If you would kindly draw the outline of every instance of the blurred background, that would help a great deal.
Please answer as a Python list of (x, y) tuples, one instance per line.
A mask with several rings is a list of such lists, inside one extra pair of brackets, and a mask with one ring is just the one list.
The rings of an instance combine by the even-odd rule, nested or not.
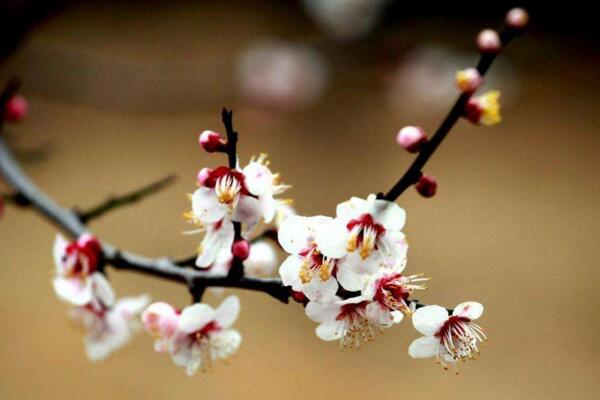
[[(218, 364), (213, 372), (189, 377), (166, 356), (153, 353), (151, 338), (143, 334), (105, 362), (94, 364), (85, 358), (81, 333), (73, 327), (50, 285), (53, 270), (51, 248), (56, 229), (30, 211), (6, 207), (0, 220), (0, 399), (103, 399), (216, 398), (220, 399), (395, 398), (593, 399), (600, 389), (599, 249), (600, 153), (599, 122), (600, 57), (594, 13), (578, 1), (557, 5), (524, 2), (533, 17), (530, 31), (510, 45), (492, 69), (485, 87), (502, 90), (504, 122), (495, 128), (475, 128), (461, 121), (425, 169), (439, 180), (438, 195), (426, 201), (410, 188), (398, 202), (408, 211), (406, 231), (410, 245), (408, 271), (432, 276), (430, 288), (418, 299), (451, 307), (465, 300), (480, 300), (487, 308), (481, 321), (491, 339), (477, 361), (459, 365), (460, 376), (445, 372), (431, 360), (413, 360), (406, 354), (409, 343), (418, 336), (409, 322), (388, 330), (358, 352), (339, 352), (337, 344), (321, 342), (299, 304), (283, 305), (259, 293), (239, 291), (243, 311), (237, 325), (245, 340), (239, 352), (226, 364)], [(268, 152), (273, 166), (293, 188), (290, 193), (300, 214), (333, 214), (336, 204), (350, 197), (388, 190), (413, 159), (393, 142), (396, 132), (405, 125), (417, 125), (432, 133), (454, 100), (453, 72), (477, 61), (473, 38), (480, 29), (496, 26), (513, 2), (464, 2), (440, 5), (389, 0), (221, 1), (168, 1), (111, 2), (15, 0), (0, 2), (0, 82), (20, 75), (30, 107), (28, 119), (10, 128), (10, 137), (32, 179), (64, 206), (90, 207), (110, 194), (126, 192), (174, 171), (180, 178), (172, 188), (131, 207), (120, 209), (90, 226), (102, 239), (147, 256), (186, 256), (195, 250), (199, 238), (180, 235), (187, 227), (180, 215), (190, 207), (184, 194), (193, 190), (198, 169), (226, 162), (199, 150), (196, 134), (205, 129), (221, 131), (220, 108), (234, 108), (242, 163), (258, 152)], [(110, 271), (110, 277), (119, 295), (147, 294), (182, 307), (191, 301), (184, 287), (129, 273)], [(216, 305), (220, 300), (208, 294), (205, 300)]]

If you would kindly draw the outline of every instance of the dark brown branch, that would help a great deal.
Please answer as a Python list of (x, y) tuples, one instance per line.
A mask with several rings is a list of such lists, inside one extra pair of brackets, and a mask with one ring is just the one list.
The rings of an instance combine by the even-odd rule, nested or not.
[(110, 197), (105, 201), (98, 205), (86, 211), (76, 211), (80, 219), (84, 224), (103, 215), (108, 212), (127, 205), (135, 203), (150, 195), (155, 193), (163, 189), (173, 183), (176, 179), (176, 175), (172, 174), (132, 192), (119, 196), (114, 196)]
[[(239, 279), (231, 279), (227, 277), (207, 277), (200, 271), (181, 268), (168, 258), (162, 258), (154, 259), (119, 250), (113, 246), (101, 240), (103, 261), (116, 269), (133, 271), (185, 284), (192, 289), (200, 286), (211, 287), (225, 287), (247, 289), (266, 293), (286, 304), (289, 300), (290, 292), (288, 288), (283, 286), (279, 278), (265, 278), (243, 277)], [(76, 213), (60, 206), (39, 189), (24, 173), (16, 161), (4, 139), (0, 136), (0, 173), (21, 198), (26, 199), (23, 205), (33, 208), (53, 223), (72, 238), (76, 238), (89, 231)]]
[[(453, 127), (463, 114), (466, 105), (471, 95), (463, 92), (458, 98), (448, 114), (429, 142), (425, 144), (417, 157), (409, 168), (397, 182), (382, 198), (389, 201), (394, 201), (408, 188), (414, 184), (417, 183), (422, 174), (422, 169)], [(482, 53), (479, 61), (476, 67), (482, 77), (484, 76), (499, 53)], [(499, 33), (503, 49), (515, 36), (517, 36), (521, 31), (509, 27), (504, 27)]]

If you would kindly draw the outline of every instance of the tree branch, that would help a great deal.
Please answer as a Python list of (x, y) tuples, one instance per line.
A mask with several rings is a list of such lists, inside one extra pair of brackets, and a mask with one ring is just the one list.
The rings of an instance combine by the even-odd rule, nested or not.
[(108, 212), (121, 207), (132, 204), (141, 200), (146, 197), (159, 191), (173, 183), (176, 179), (176, 175), (172, 174), (157, 181), (129, 193), (119, 196), (112, 196), (100, 204), (86, 211), (76, 211), (80, 219), (84, 224), (103, 215)]
[[(422, 174), (422, 169), (450, 131), (463, 114), (466, 105), (472, 94), (462, 93), (458, 98), (446, 117), (429, 142), (425, 143), (419, 154), (405, 173), (389, 191), (381, 198), (390, 201), (394, 201), (409, 187), (418, 182)], [(482, 53), (476, 68), (482, 77), (487, 72), (499, 53)], [(502, 49), (516, 36), (521, 32), (511, 27), (506, 26), (501, 29), (499, 34), (502, 45)]]

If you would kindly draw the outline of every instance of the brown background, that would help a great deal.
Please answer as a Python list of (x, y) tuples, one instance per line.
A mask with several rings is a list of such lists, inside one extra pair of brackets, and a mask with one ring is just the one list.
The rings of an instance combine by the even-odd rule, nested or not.
[[(143, 335), (104, 363), (92, 364), (84, 356), (81, 334), (66, 320), (66, 308), (53, 295), (51, 246), (56, 230), (32, 212), (8, 209), (0, 221), (0, 399), (32, 399), (287, 398), (378, 398), (589, 399), (597, 397), (600, 361), (598, 303), (599, 184), (598, 53), (575, 40), (551, 35), (534, 28), (532, 33), (516, 42), (506, 54), (520, 75), (521, 95), (502, 111), (506, 120), (496, 129), (478, 129), (461, 122), (427, 168), (441, 182), (436, 198), (424, 201), (411, 189), (399, 201), (408, 212), (409, 272), (425, 272), (434, 279), (420, 300), (451, 306), (465, 300), (480, 300), (487, 308), (481, 321), (492, 338), (478, 361), (460, 365), (460, 376), (445, 372), (431, 360), (413, 361), (407, 354), (408, 343), (418, 336), (409, 322), (381, 335), (359, 352), (339, 352), (336, 344), (319, 341), (299, 304), (282, 305), (261, 294), (240, 291), (242, 313), (237, 325), (245, 340), (237, 355), (213, 372), (189, 378), (164, 355), (154, 354), (149, 336)], [(353, 195), (363, 196), (389, 187), (412, 159), (394, 145), (393, 136), (399, 127), (412, 123), (433, 131), (444, 111), (427, 112), (410, 102), (400, 112), (384, 106), (384, 82), (373, 65), (349, 56), (335, 72), (332, 87), (320, 103), (307, 110), (267, 118), (239, 101), (231, 77), (236, 52), (250, 39), (269, 34), (287, 38), (313, 37), (314, 27), (285, 6), (265, 10), (253, 4), (227, 8), (212, 3), (208, 7), (140, 5), (115, 8), (82, 4), (41, 25), (0, 71), (0, 77), (21, 73), (31, 105), (30, 117), (11, 131), (22, 148), (50, 145), (47, 158), (25, 166), (35, 181), (63, 205), (90, 206), (111, 193), (121, 193), (174, 171), (181, 177), (175, 187), (133, 207), (121, 209), (91, 226), (100, 237), (127, 249), (153, 256), (187, 256), (196, 246), (197, 238), (179, 234), (186, 227), (180, 215), (189, 206), (183, 194), (192, 190), (197, 169), (223, 161), (200, 152), (196, 144), (198, 130), (220, 129), (219, 110), (223, 104), (235, 108), (242, 160), (261, 151), (269, 152), (273, 167), (294, 187), (290, 194), (301, 214), (333, 213), (337, 203)], [(466, 26), (457, 22), (414, 20), (398, 30), (411, 43), (438, 37), (469, 50), (469, 36), (484, 25)], [(110, 272), (116, 290), (122, 295), (144, 293), (184, 306), (190, 299), (183, 287), (128, 273)]]

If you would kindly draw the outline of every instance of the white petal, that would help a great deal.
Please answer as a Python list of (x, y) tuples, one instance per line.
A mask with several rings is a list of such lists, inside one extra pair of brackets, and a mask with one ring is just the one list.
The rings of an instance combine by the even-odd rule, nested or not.
[(258, 162), (251, 162), (242, 170), (245, 177), (245, 182), (249, 192), (257, 196), (262, 196), (266, 194), (271, 194), (273, 189), (273, 175), (269, 168), (263, 164)]
[(211, 306), (201, 303), (197, 303), (183, 309), (179, 319), (178, 330), (184, 333), (190, 334), (200, 330), (210, 322), (214, 320), (215, 312)]
[(286, 252), (292, 254), (298, 254), (308, 245), (308, 241), (311, 237), (311, 232), (308, 218), (295, 215), (291, 215), (282, 222), (278, 235), (278, 241)]
[(171, 354), (172, 361), (177, 365), (187, 367), (192, 358), (192, 353), (191, 349), (192, 345), (191, 341), (187, 336), (185, 337), (176, 338), (173, 343)]
[(235, 353), (239, 348), (243, 339), (237, 330), (227, 329), (228, 330), (218, 331), (210, 335), (211, 345), (211, 358), (216, 360), (219, 359), (223, 359)]
[(395, 230), (387, 230), (384, 234), (381, 239), (384, 243), (384, 251), (387, 255), (389, 257), (393, 259), (402, 261), (406, 259), (407, 254), (408, 246), (405, 236), (401, 231)]
[(366, 200), (354, 197), (349, 200), (345, 202), (339, 204), (336, 209), (336, 216), (342, 221), (346, 223), (353, 219), (355, 219), (368, 212), (369, 210), (368, 203)]
[(284, 286), (295, 286), (299, 279), (299, 274), (301, 267), (303, 261), (301, 257), (294, 255), (290, 255), (282, 264), (279, 269), (279, 273), (281, 277)]
[(62, 299), (72, 304), (81, 306), (85, 305), (91, 301), (93, 297), (92, 285), (92, 281), (89, 279), (65, 278), (55, 278), (53, 282), (54, 289), (57, 295)]
[(277, 204), (276, 200), (270, 195), (264, 195), (259, 197), (259, 203), (260, 201), (262, 215), (265, 223), (270, 223), (275, 216)]
[(308, 283), (302, 285), (302, 291), (309, 300), (320, 302), (322, 303), (329, 302), (334, 298), (339, 286), (335, 278), (331, 277), (326, 281), (322, 281), (317, 275)]
[(439, 339), (434, 336), (424, 336), (413, 341), (409, 347), (408, 352), (411, 357), (419, 359), (422, 358), (427, 358), (435, 356), (438, 352), (438, 349), (440, 345)]
[(147, 295), (142, 295), (134, 297), (125, 297), (119, 299), (115, 306), (115, 310), (120, 313), (127, 319), (131, 319), (135, 317), (140, 314), (146, 307), (150, 301), (150, 297)]
[(98, 272), (94, 272), (89, 278), (92, 283), (93, 293), (95, 298), (105, 305), (110, 307), (114, 303), (115, 295), (111, 285), (104, 275)]
[(222, 219), (226, 215), (228, 206), (219, 202), (218, 197), (214, 189), (203, 187), (195, 191), (192, 196), (192, 209), (194, 214), (201, 222), (211, 224), (209, 223), (214, 223)]
[(345, 225), (339, 220), (330, 219), (316, 228), (315, 233), (315, 241), (319, 250), (327, 257), (332, 258), (341, 258), (346, 255), (348, 231)]
[(385, 327), (391, 326), (395, 321), (389, 309), (382, 307), (378, 302), (372, 302), (367, 305), (365, 311), (368, 319), (377, 325)]
[(399, 206), (393, 202), (382, 200), (375, 200), (373, 210), (371, 213), (376, 222), (384, 226), (386, 230), (401, 230), (404, 226), (406, 218), (406, 212)]
[(305, 312), (308, 318), (316, 322), (323, 323), (335, 321), (341, 310), (341, 306), (336, 303), (339, 298), (335, 298), (334, 302), (328, 303), (318, 303), (314, 301), (310, 301), (305, 308)]
[(430, 305), (417, 309), (412, 317), (413, 324), (416, 330), (427, 336), (431, 336), (438, 332), (448, 318), (448, 313), (446, 309), (437, 305)]
[(241, 195), (232, 217), (232, 220), (253, 226), (260, 220), (262, 213), (261, 202), (260, 204), (259, 200), (251, 196)]
[(252, 244), (249, 256), (244, 262), (244, 269), (246, 274), (252, 276), (268, 276), (272, 275), (277, 263), (277, 255), (272, 245), (263, 240), (262, 240)]
[(63, 262), (63, 258), (66, 253), (66, 249), (69, 243), (61, 234), (57, 234), (53, 246), (53, 257), (56, 268), (57, 274), (61, 275), (64, 273), (63, 268), (64, 267)]
[(477, 302), (465, 302), (460, 304), (456, 306), (453, 312), (453, 315), (467, 318), (471, 320), (475, 320), (481, 317), (482, 313), (483, 313), (484, 309), (483, 305)]
[(349, 291), (357, 291), (365, 289), (370, 276), (369, 275), (357, 273), (355, 268), (348, 264), (342, 264), (337, 272), (337, 279), (341, 286), (345, 289)]
[(215, 311), (215, 320), (219, 326), (224, 329), (230, 328), (237, 319), (240, 311), (240, 302), (238, 297), (233, 295), (227, 297)]
[(196, 261), (196, 266), (203, 268), (210, 266), (216, 259), (221, 250), (230, 251), (234, 238), (234, 230), (233, 223), (227, 219), (223, 219), (222, 222), (208, 227), (202, 242), (201, 245), (201, 251)]
[(341, 338), (344, 332), (343, 327), (343, 321), (333, 321), (331, 322), (323, 323), (319, 325), (316, 329), (316, 334), (319, 338), (323, 340), (328, 341), (336, 340)]

